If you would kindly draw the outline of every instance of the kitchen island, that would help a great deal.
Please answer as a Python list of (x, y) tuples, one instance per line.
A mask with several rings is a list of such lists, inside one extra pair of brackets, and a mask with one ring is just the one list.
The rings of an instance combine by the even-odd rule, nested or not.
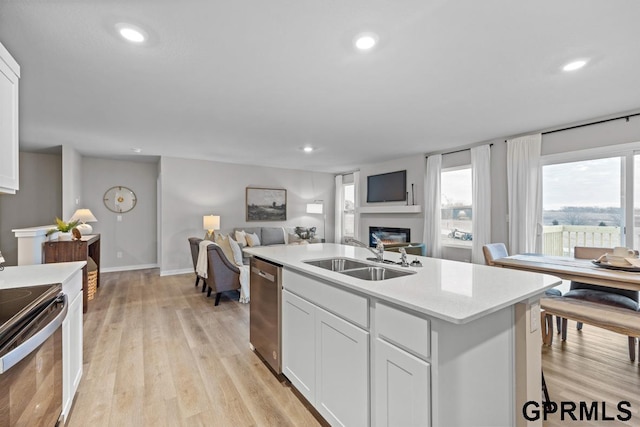
[(62, 378), (63, 382), (62, 405), (62, 414), (66, 420), (70, 412), (74, 396), (77, 390), (83, 372), (82, 368), (83, 334), (82, 270), (86, 263), (85, 261), (74, 262), (6, 267), (0, 274), (0, 288), (4, 289), (49, 284), (62, 284), (62, 290), (67, 296), (68, 309), (66, 317), (62, 324)]
[[(412, 274), (385, 280), (369, 281), (309, 264), (304, 261), (334, 258), (364, 260), (373, 254), (363, 248), (335, 244), (259, 247), (245, 249), (246, 253), (282, 266), (282, 373), (331, 425), (420, 426), (526, 426), (541, 425), (541, 421), (527, 421), (522, 415), (522, 406), (529, 400), (539, 401), (541, 397), (541, 345), (539, 301), (545, 290), (561, 283), (557, 277), (423, 257), (409, 256), (409, 261), (420, 260), (423, 267), (384, 266)], [(385, 252), (385, 259), (398, 261), (401, 254)]]

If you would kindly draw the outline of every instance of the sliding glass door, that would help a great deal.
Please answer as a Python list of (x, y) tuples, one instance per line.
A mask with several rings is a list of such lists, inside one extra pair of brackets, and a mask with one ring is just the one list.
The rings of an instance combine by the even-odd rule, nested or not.
[[(605, 247), (625, 246), (627, 241), (635, 247), (640, 246), (637, 240), (627, 239), (625, 232), (628, 227), (625, 220), (627, 216), (625, 201), (632, 199), (627, 191), (633, 187), (632, 177), (640, 175), (633, 170), (627, 175), (627, 164), (632, 157), (632, 153), (611, 157), (588, 158), (581, 161), (579, 155), (574, 155), (575, 160), (548, 163), (542, 166), (543, 194), (543, 253), (549, 255), (572, 255), (574, 246)], [(640, 159), (634, 155), (635, 169), (640, 165)]]

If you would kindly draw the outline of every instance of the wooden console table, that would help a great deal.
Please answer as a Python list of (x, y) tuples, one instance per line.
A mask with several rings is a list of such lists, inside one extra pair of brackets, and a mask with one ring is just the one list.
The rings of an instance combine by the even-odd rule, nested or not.
[[(44, 263), (70, 262), (73, 261), (87, 261), (90, 256), (97, 265), (97, 287), (100, 287), (100, 234), (95, 235), (90, 235), (82, 236), (80, 240), (64, 241), (49, 241), (44, 243)], [(83, 269), (83, 312), (87, 313), (88, 303), (88, 278), (87, 265)]]

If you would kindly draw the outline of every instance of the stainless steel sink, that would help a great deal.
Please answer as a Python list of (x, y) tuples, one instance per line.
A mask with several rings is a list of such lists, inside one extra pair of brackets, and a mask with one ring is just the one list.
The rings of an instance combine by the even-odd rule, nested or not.
[(345, 270), (370, 266), (372, 264), (365, 262), (349, 258), (341, 258), (332, 258), (316, 260), (303, 261), (304, 263), (326, 269), (333, 271), (341, 272)]
[(336, 272), (364, 280), (375, 281), (383, 280), (414, 274), (416, 272), (409, 270), (404, 271), (395, 269), (387, 268), (383, 266), (373, 265), (373, 263), (342, 257), (303, 261), (304, 263)]
[(369, 267), (359, 268), (343, 271), (340, 273), (353, 277), (365, 280), (376, 281), (400, 277), (401, 277), (416, 273), (413, 271), (404, 271), (382, 267), (370, 266)]

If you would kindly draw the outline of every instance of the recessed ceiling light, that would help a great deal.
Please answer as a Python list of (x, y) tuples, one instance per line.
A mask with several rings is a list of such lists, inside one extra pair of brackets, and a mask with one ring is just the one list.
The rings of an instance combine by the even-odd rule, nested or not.
[(304, 152), (309, 153), (313, 152), (314, 150), (314, 148), (310, 146), (305, 146), (303, 149)]
[(574, 71), (579, 69), (583, 67), (587, 64), (587, 60), (577, 60), (567, 64), (563, 67), (563, 71)]
[(362, 33), (355, 37), (354, 44), (357, 49), (361, 51), (368, 51), (375, 47), (378, 41), (377, 35), (372, 33)]
[(142, 149), (140, 148), (131, 148), (131, 152), (132, 151), (135, 153), (141, 153), (142, 151)]
[(116, 30), (117, 28), (119, 34), (126, 40), (136, 44), (143, 43), (147, 38), (146, 33), (141, 29), (135, 26), (128, 24), (121, 23), (116, 25)]

